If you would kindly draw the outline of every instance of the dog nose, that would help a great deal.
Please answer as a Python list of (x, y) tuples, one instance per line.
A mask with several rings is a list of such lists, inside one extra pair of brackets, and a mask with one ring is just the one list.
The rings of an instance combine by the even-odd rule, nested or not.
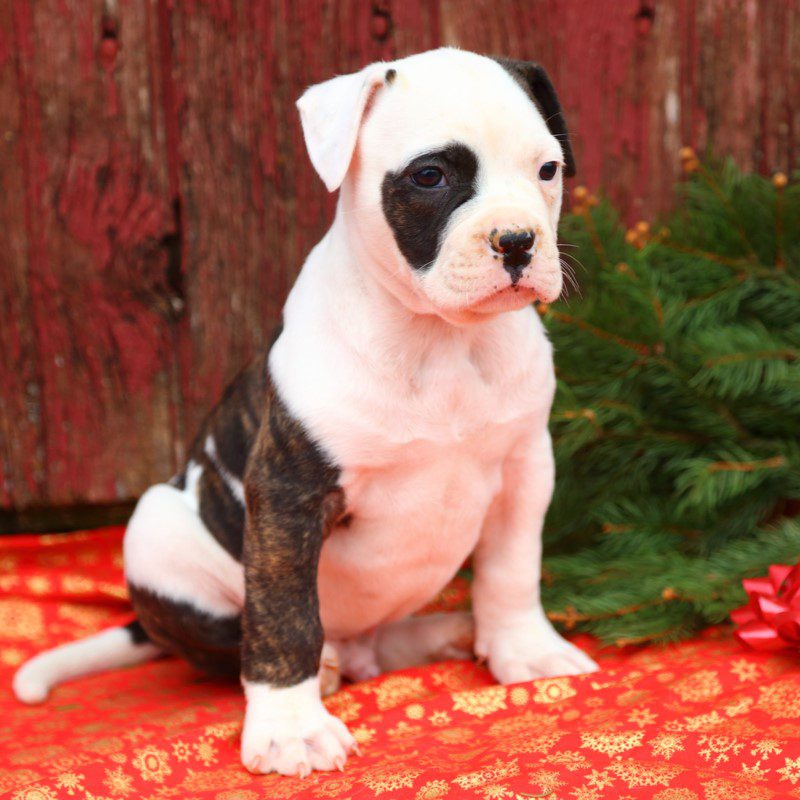
[(524, 230), (504, 231), (492, 231), (489, 239), (490, 245), (494, 251), (501, 254), (505, 257), (522, 253), (531, 249), (534, 242), (534, 235), (531, 230), (523, 229)]
[(493, 230), (489, 237), (490, 246), (497, 253), (502, 254), (502, 266), (511, 275), (512, 285), (516, 285), (521, 278), (524, 270), (533, 259), (530, 252), (534, 242), (534, 232), (528, 229), (518, 229), (502, 231)]

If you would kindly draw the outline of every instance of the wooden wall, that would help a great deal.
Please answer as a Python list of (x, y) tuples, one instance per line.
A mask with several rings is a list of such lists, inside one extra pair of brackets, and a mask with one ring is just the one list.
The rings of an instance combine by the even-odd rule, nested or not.
[(575, 139), (580, 183), (606, 191), (632, 219), (651, 216), (669, 205), (682, 143), (734, 155), (742, 166), (767, 172), (797, 169), (800, 107), (800, 0), (379, 0), (2, 0), (0, 9), (0, 509), (124, 502), (172, 472), (199, 420), (234, 372), (264, 343), (305, 254), (327, 225), (334, 204), (307, 163), (293, 101), (308, 84), (365, 64), (445, 44), (538, 60), (546, 66), (559, 89)]

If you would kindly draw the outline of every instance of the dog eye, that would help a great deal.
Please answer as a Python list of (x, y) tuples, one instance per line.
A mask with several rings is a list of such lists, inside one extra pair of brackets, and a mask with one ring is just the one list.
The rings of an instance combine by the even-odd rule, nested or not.
[(417, 186), (424, 188), (438, 188), (444, 186), (447, 182), (443, 173), (439, 168), (433, 167), (426, 167), (415, 172), (410, 175), (411, 181)]
[(544, 163), (539, 171), (539, 178), (545, 181), (549, 181), (553, 179), (557, 173), (558, 169), (558, 162), (554, 161)]

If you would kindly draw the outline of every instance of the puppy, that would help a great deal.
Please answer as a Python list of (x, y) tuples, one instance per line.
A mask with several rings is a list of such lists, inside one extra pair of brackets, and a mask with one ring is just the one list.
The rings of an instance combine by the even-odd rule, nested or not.
[[(54, 684), (92, 671), (140, 662), (166, 652), (179, 654), (204, 671), (240, 675), (247, 703), (241, 747), (242, 763), (251, 771), (302, 775), (341, 767), (356, 744), (345, 726), (321, 703), (320, 660), (355, 679), (443, 655), (461, 654), (474, 631), (474, 650), (501, 683), (592, 671), (596, 664), (554, 631), (541, 608), (539, 593), (542, 524), (553, 490), (554, 466), (547, 424), (555, 383), (550, 344), (531, 303), (555, 301), (563, 285), (556, 240), (564, 176), (575, 174), (571, 148), (557, 96), (539, 66), (445, 48), (381, 64), (310, 87), (298, 102), (309, 158), (329, 190), (341, 190), (334, 223), (310, 253), (285, 304), (282, 326), (268, 352), (237, 377), (199, 431), (184, 472), (144, 493), (128, 525), (124, 546), (125, 572), (138, 621), (37, 656), (17, 672), (13, 688), (23, 702), (41, 702)], [(471, 553), (474, 565), (472, 618), (407, 619), (444, 587)]]

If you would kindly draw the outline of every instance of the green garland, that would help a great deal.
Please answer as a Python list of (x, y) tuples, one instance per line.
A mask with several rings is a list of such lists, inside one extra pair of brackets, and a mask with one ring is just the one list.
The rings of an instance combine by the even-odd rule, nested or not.
[(554, 345), (558, 386), (551, 422), (557, 465), (556, 494), (546, 522), (543, 598), (551, 618), (569, 629), (585, 629), (613, 643), (677, 639), (725, 618), (730, 610), (745, 601), (741, 578), (766, 573), (769, 563), (795, 563), (800, 553), (800, 391), (800, 186), (777, 174), (772, 181), (738, 171), (731, 163), (705, 167), (689, 152), (682, 153), (689, 178), (682, 186), (680, 208), (655, 232), (642, 222), (626, 233), (611, 208), (577, 189), (575, 212), (563, 219), (562, 239), (573, 244), (582, 296), (540, 310)]

